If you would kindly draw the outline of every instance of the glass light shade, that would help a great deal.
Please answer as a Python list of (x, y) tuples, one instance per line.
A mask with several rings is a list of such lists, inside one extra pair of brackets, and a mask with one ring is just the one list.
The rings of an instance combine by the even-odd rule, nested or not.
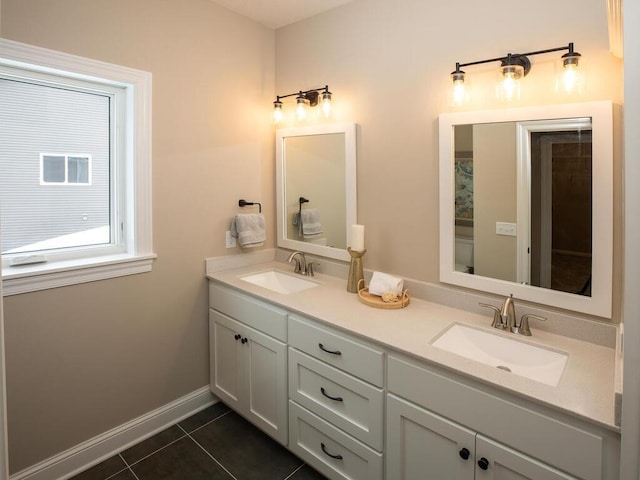
[(524, 76), (524, 68), (520, 65), (502, 65), (498, 71), (497, 96), (500, 100), (507, 101), (514, 101), (520, 99), (520, 84), (521, 80)]
[(306, 120), (308, 112), (307, 111), (308, 109), (307, 104), (304, 98), (304, 97), (299, 96), (298, 98), (297, 96), (296, 114), (296, 118), (298, 121), (302, 121)]
[(329, 118), (331, 115), (332, 106), (331, 105), (331, 93), (327, 92), (326, 92), (322, 94), (322, 100), (321, 105), (322, 113), (325, 118)]
[(458, 107), (463, 105), (469, 101), (469, 89), (467, 84), (465, 78), (464, 72), (455, 72), (451, 74), (452, 84), (450, 96), (450, 102), (451, 106)]
[(567, 55), (556, 61), (555, 66), (555, 85), (556, 93), (571, 95), (583, 95), (585, 87), (584, 62), (580, 55)]
[(282, 102), (278, 101), (277, 100), (274, 104), (273, 119), (275, 124), (276, 123), (277, 124), (281, 122), (283, 118), (282, 106)]

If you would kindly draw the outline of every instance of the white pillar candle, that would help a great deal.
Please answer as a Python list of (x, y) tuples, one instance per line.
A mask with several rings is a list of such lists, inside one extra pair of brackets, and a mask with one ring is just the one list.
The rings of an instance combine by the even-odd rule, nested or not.
[(354, 224), (351, 228), (351, 250), (359, 252), (364, 251), (364, 225), (360, 225)]

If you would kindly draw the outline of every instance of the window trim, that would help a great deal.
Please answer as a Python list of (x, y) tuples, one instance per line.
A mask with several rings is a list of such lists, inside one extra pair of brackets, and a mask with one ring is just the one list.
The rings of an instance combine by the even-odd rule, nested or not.
[[(40, 155), (40, 186), (92, 186), (92, 154), (57, 153), (41, 152)], [(44, 179), (44, 163), (45, 157), (64, 157), (65, 175), (65, 180), (62, 182), (49, 182)], [(74, 158), (78, 158), (87, 159), (88, 163), (87, 167), (88, 171), (88, 182), (84, 183), (80, 182), (69, 182), (68, 174), (69, 168), (69, 157)]]
[(3, 292), (5, 296), (151, 271), (155, 254), (152, 247), (151, 142), (151, 109), (152, 77), (151, 73), (29, 45), (0, 38), (0, 68), (16, 69), (52, 75), (64, 79), (97, 82), (125, 89), (126, 107), (116, 113), (126, 119), (125, 145), (119, 145), (126, 153), (127, 158), (122, 169), (117, 173), (119, 187), (114, 195), (125, 195), (127, 199), (125, 203), (126, 211), (121, 212), (124, 252), (113, 255), (94, 256), (2, 269)]

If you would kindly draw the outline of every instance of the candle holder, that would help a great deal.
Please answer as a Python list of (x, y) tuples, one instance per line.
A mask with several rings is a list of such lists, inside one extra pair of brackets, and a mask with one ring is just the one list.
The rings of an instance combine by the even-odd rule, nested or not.
[(366, 248), (362, 251), (353, 251), (349, 246), (347, 250), (351, 257), (347, 286), (347, 291), (353, 293), (357, 293), (359, 281), (364, 278), (363, 271), (363, 265), (362, 258), (366, 252)]

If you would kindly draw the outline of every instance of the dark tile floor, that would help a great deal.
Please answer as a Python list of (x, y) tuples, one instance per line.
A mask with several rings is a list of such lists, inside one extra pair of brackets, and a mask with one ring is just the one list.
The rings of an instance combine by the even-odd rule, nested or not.
[(252, 480), (321, 480), (326, 479), (304, 463), (279, 444), (220, 402), (182, 421), (76, 476), (70, 480)]

